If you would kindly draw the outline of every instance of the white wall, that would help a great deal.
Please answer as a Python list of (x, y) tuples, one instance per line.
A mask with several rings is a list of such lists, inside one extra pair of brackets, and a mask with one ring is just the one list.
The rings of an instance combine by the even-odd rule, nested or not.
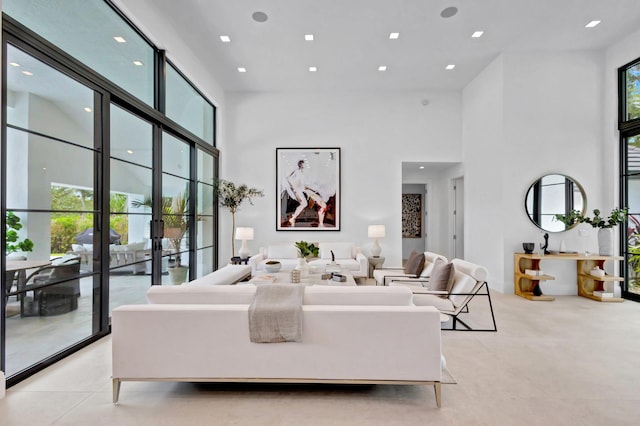
[[(385, 224), (387, 237), (380, 241), (387, 265), (400, 265), (402, 248), (401, 221), (402, 161), (459, 161), (461, 156), (461, 98), (459, 93), (381, 92), (377, 93), (353, 92), (349, 93), (226, 93), (227, 127), (224, 155), (225, 165), (221, 175), (226, 179), (263, 189), (266, 197), (256, 200), (255, 206), (243, 205), (237, 215), (237, 226), (251, 226), (256, 229), (255, 238), (249, 245), (254, 254), (260, 246), (275, 242), (290, 242), (302, 239), (313, 241), (353, 241), (368, 252), (372, 243), (367, 237), (367, 226), (374, 223)], [(342, 164), (341, 232), (290, 231), (276, 232), (275, 151), (277, 147), (316, 147), (341, 147)], [(221, 209), (220, 244), (220, 261), (224, 262), (230, 255), (230, 213)], [(429, 106), (422, 106), (421, 99), (430, 99)]]
[(512, 160), (503, 151), (503, 110), (504, 106), (503, 85), (503, 56), (494, 61), (463, 90), (463, 137), (464, 153), (463, 157), (465, 184), (464, 194), (465, 216), (465, 260), (486, 266), (488, 273), (488, 282), (492, 288), (504, 291), (503, 277), (504, 267), (504, 217), (508, 214), (517, 214), (521, 212), (505, 212), (503, 206), (504, 162)]

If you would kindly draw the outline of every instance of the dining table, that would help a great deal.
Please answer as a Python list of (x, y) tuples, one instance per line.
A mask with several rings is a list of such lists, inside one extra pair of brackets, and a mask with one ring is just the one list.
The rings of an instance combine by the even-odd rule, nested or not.
[[(5, 283), (6, 287), (6, 295), (7, 297), (14, 295), (20, 300), (20, 310), (22, 316), (24, 313), (24, 308), (25, 290), (27, 282), (27, 271), (44, 267), (51, 265), (51, 260), (12, 260), (6, 259), (6, 273), (5, 277), (11, 277), (12, 281)], [(15, 280), (17, 290), (16, 292), (12, 292), (13, 280)]]

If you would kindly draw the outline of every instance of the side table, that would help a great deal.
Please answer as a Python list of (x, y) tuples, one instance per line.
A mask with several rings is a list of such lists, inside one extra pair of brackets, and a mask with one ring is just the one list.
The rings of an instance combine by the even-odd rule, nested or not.
[(373, 270), (377, 268), (382, 266), (385, 260), (385, 257), (375, 256), (373, 257), (368, 257), (369, 267), (369, 278), (373, 278)]

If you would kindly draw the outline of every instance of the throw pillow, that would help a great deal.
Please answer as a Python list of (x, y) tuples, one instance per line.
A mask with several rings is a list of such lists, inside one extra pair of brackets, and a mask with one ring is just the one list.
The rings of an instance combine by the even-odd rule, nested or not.
[(448, 263), (440, 259), (436, 259), (431, 274), (429, 282), (429, 289), (435, 291), (444, 291), (449, 293), (453, 287), (455, 275), (455, 269), (452, 263)]
[(424, 267), (425, 261), (424, 253), (420, 253), (413, 251), (410, 255), (404, 269), (404, 274), (411, 275), (416, 277), (420, 274)]

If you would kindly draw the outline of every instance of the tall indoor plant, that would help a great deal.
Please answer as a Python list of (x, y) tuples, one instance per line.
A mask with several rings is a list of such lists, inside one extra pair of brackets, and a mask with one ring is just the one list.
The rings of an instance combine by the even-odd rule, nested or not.
[[(189, 202), (189, 187), (187, 186), (183, 192), (171, 197), (162, 197), (162, 219), (164, 223), (164, 237), (168, 239), (172, 245), (176, 253), (174, 267), (168, 269), (174, 283), (179, 284), (185, 281), (189, 267), (181, 265), (181, 255), (180, 250), (182, 242), (189, 227), (189, 218), (188, 214)], [(144, 201), (133, 200), (131, 204), (135, 207), (145, 206), (151, 208), (152, 204), (151, 198), (145, 198)]]
[(233, 182), (221, 179), (217, 179), (214, 183), (214, 194), (218, 199), (219, 205), (227, 209), (231, 212), (232, 218), (231, 246), (232, 250), (232, 256), (235, 256), (235, 246), (234, 241), (235, 227), (235, 215), (241, 205), (245, 200), (252, 204), (254, 198), (263, 197), (264, 195), (263, 191), (255, 188), (249, 187), (245, 184), (237, 185)]
[(599, 209), (593, 209), (593, 217), (585, 216), (580, 211), (576, 210), (571, 211), (568, 215), (563, 215), (559, 214), (555, 215), (555, 219), (565, 224), (568, 228), (577, 223), (588, 223), (594, 228), (598, 229), (598, 238), (599, 254), (605, 256), (613, 256), (613, 227), (622, 223), (626, 220), (628, 212), (628, 208), (614, 208), (607, 218), (602, 217)]

